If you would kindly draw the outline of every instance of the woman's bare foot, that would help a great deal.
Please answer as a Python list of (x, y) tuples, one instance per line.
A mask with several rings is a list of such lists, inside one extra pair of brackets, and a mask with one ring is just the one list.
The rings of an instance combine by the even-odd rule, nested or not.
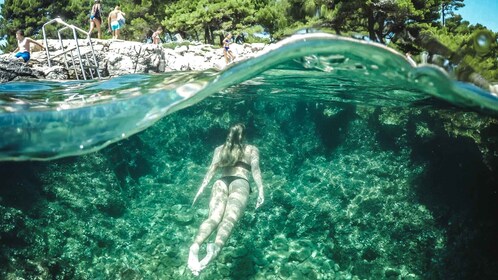
[(212, 260), (216, 258), (219, 253), (221, 248), (217, 245), (214, 243), (208, 243), (207, 246), (206, 250), (207, 252), (206, 256), (200, 261), (200, 266), (201, 270), (205, 268)]
[(198, 276), (201, 270), (202, 270), (201, 266), (199, 262), (198, 256), (199, 250), (199, 245), (196, 243), (195, 243), (190, 247), (189, 254), (188, 263), (188, 267), (192, 272), (194, 275)]

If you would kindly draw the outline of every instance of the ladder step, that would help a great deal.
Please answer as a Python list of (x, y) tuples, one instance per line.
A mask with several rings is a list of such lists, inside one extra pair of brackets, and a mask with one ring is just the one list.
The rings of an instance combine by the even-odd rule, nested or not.
[(55, 58), (62, 55), (72, 51), (76, 49), (76, 47), (71, 47), (73, 48), (65, 49), (67, 50), (57, 52), (52, 55), (51, 54), (51, 58)]

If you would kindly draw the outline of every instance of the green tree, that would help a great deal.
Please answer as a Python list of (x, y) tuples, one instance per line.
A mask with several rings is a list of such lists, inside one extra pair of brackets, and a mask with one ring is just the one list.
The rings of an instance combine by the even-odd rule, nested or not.
[(323, 24), (330, 27), (339, 34), (345, 31), (366, 32), (370, 39), (378, 42), (385, 43), (387, 39), (393, 39), (396, 35), (405, 31), (407, 27), (412, 24), (434, 22), (438, 17), (438, 0), (430, 0), (426, 1), (416, 0), (359, 0), (355, 1), (339, 0), (327, 0), (322, 3), (321, 14), (323, 18)]
[(289, 20), (287, 16), (286, 18), (287, 10), (291, 7), (287, 1), (272, 0), (256, 12), (256, 21), (267, 30), (270, 34), (270, 39), (273, 40), (275, 33), (279, 30), (284, 30), (289, 24)]
[[(7, 44), (3, 49), (9, 51), (16, 47), (15, 35), (16, 30), (23, 29), (27, 35), (38, 39), (42, 39), (41, 28), (45, 23), (54, 18), (59, 17), (68, 23), (88, 31), (90, 10), (95, 1), (91, 0), (60, 0), (56, 1), (42, 0), (6, 0), (2, 7), (0, 21), (0, 34), (7, 35)], [(121, 4), (121, 9), (125, 12), (128, 23), (123, 30), (122, 35), (126, 38), (133, 40), (141, 40), (149, 30), (157, 28), (165, 16), (164, 7), (175, 1), (146, 0), (107, 0), (102, 3), (103, 11), (102, 16), (103, 20), (102, 27), (105, 31), (108, 25), (107, 16), (114, 8), (117, 4)], [(48, 26), (47, 29), (50, 37), (56, 37), (54, 26)], [(105, 37), (110, 37), (110, 33), (103, 36)]]
[(448, 15), (452, 16), (454, 15), (454, 11), (456, 11), (460, 8), (465, 7), (464, 0), (441, 0), (441, 13), (442, 25), (444, 26), (446, 23), (446, 19)]
[(15, 1), (11, 0), (6, 0), (2, 6), (0, 22), (0, 34), (7, 36), (7, 43), (3, 51), (12, 51), (17, 45), (15, 39), (15, 32), (20, 29), (24, 30), (25, 34), (36, 38), (40, 38), (38, 35), (42, 25), (46, 22), (47, 18), (42, 15), (45, 13), (39, 13), (43, 16), (37, 17), (34, 15), (33, 10), (45, 11), (42, 1), (20, 0)]
[(207, 43), (214, 44), (216, 36), (221, 40), (224, 33), (229, 32), (237, 33), (243, 31), (256, 23), (255, 15), (259, 4), (254, 1), (248, 0), (202, 0), (195, 2), (187, 0), (180, 0), (165, 7), (165, 17), (162, 23), (170, 32), (178, 32), (185, 38), (191, 37), (197, 40), (203, 40)]
[[(125, 0), (123, 1), (119, 1), (121, 9), (126, 15), (127, 23), (121, 33), (123, 38), (130, 40), (140, 41), (144, 40), (146, 36), (156, 30), (161, 23), (165, 16), (165, 7), (175, 1), (142, 0)], [(110, 7), (114, 9), (114, 6)]]
[[(59, 17), (68, 23), (84, 29), (88, 28), (89, 22), (89, 11), (94, 1), (72, 0), (49, 1), (47, 0), (6, 0), (2, 6), (0, 21), (0, 34), (7, 34), (7, 44), (4, 49), (8, 51), (16, 48), (15, 32), (20, 29), (24, 30), (26, 35), (34, 37), (36, 39), (42, 39), (41, 30), (43, 25), (50, 20), (54, 18)], [(54, 28), (48, 27), (49, 36), (57, 36), (54, 32)]]

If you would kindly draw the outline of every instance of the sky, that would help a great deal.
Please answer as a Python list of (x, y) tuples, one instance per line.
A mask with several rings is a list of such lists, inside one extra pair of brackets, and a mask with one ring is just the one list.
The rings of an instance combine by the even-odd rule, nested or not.
[(494, 32), (498, 32), (498, 0), (465, 0), (464, 2), (465, 6), (457, 11), (455, 12), (462, 16), (464, 20), (468, 21), (472, 24), (480, 23), (490, 29)]

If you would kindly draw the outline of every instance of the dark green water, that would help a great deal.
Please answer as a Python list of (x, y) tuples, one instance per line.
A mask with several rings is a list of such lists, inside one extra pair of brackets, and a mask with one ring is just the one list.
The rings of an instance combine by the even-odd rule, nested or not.
[[(136, 134), (77, 155), (46, 161), (0, 161), (0, 279), (194, 279), (186, 266), (189, 247), (201, 222), (206, 218), (209, 195), (205, 193), (193, 209), (190, 205), (210, 162), (214, 148), (225, 141), (227, 127), (236, 122), (244, 122), (248, 130), (248, 142), (259, 147), (266, 202), (260, 209), (254, 210), (257, 194), (253, 193), (245, 213), (218, 259), (200, 274), (199, 279), (494, 279), (498, 274), (498, 210), (498, 118), (474, 108), (455, 106), (435, 97), (439, 91), (412, 79), (412, 70), (391, 69), (393, 57), (384, 57), (379, 67), (393, 70), (378, 75), (346, 61), (334, 66), (338, 71), (324, 71), (323, 67), (302, 68), (302, 60), (271, 64), (270, 70), (249, 78), (234, 67), (219, 75), (206, 73), (190, 81), (208, 80), (208, 92), (199, 103), (175, 104), (168, 115), (155, 118)], [(43, 132), (60, 131), (59, 143), (69, 143), (87, 130), (93, 133), (105, 117), (115, 125), (121, 119), (122, 128), (133, 127), (140, 112), (154, 109), (164, 96), (155, 92), (176, 76), (133, 76), (143, 87), (117, 79), (100, 84), (90, 83), (94, 95), (107, 83), (117, 83), (124, 86), (109, 95), (117, 102), (104, 100), (59, 113), (52, 106), (63, 99), (18, 113), (2, 113), (4, 144), (11, 135), (6, 121), (24, 117), (28, 125), (43, 124)], [(32, 144), (46, 139), (34, 129), (20, 146), (1, 145), (2, 156), (19, 158), (41, 154), (51, 158), (58, 152), (36, 149), (47, 146)], [(66, 124), (66, 131), (57, 125), (65, 120), (85, 120), (91, 112), (94, 123), (80, 128)], [(90, 95), (88, 84), (77, 84), (81, 96)], [(450, 88), (469, 93), (468, 89), (451, 83)], [(172, 87), (177, 91), (189, 82), (182, 81)], [(32, 113), (37, 112), (38, 122), (29, 122)], [(437, 75), (424, 78), (434, 84)], [(54, 85), (35, 83), (34, 88)], [(179, 96), (167, 92), (173, 101)]]

